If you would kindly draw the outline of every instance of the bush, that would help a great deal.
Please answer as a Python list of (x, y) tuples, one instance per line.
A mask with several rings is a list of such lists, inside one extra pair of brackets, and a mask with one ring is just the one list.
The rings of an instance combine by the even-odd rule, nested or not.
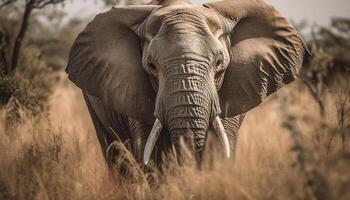
[[(24, 109), (24, 113), (35, 116), (39, 113), (45, 111), (47, 107), (49, 98), (53, 91), (54, 77), (54, 71), (60, 70), (65, 64), (66, 59), (73, 36), (73, 31), (69, 32), (70, 28), (65, 26), (60, 27), (43, 23), (43, 19), (49, 16), (35, 14), (30, 17), (29, 26), (21, 46), (20, 54), (17, 67), (13, 73), (8, 70), (9, 68), (15, 37), (18, 33), (23, 13), (19, 6), (15, 3), (1, 10), (0, 15), (0, 108), (7, 108), (9, 118), (19, 118), (19, 108)], [(60, 12), (53, 13), (51, 17), (60, 20)]]
[(20, 108), (26, 110), (29, 114), (34, 116), (43, 111), (47, 108), (49, 98), (53, 91), (53, 86), (55, 81), (54, 74), (46, 65), (45, 63), (38, 58), (39, 51), (31, 48), (29, 49), (24, 49), (23, 54), (24, 54), (19, 67), (18, 71), (15, 75), (11, 76), (5, 75), (4, 73), (0, 73), (0, 107), (10, 107), (9, 112), (9, 118), (16, 116), (15, 118), (19, 117), (18, 111)]
[(1, 70), (0, 75), (0, 106), (3, 106), (7, 104), (12, 96), (19, 91), (19, 85), (17, 79), (14, 77), (9, 76), (5, 75)]

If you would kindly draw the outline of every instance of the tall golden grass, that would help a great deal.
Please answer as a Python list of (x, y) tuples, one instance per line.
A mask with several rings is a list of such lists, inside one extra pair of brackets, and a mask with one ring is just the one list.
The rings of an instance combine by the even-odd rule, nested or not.
[[(317, 105), (307, 91), (299, 82), (290, 85), (268, 99), (265, 103), (248, 113), (239, 134), (236, 162), (219, 158), (205, 161), (203, 169), (199, 170), (190, 157), (184, 165), (179, 166), (170, 159), (164, 166), (163, 173), (154, 171), (145, 175), (135, 163), (130, 165), (131, 176), (123, 177), (108, 169), (103, 158), (92, 124), (80, 91), (66, 80), (60, 83), (51, 99), (50, 110), (39, 118), (24, 117), (21, 123), (5, 128), (4, 120), (0, 119), (0, 199), (239, 199), (251, 200), (264, 199), (350, 199), (350, 156), (346, 141), (343, 146), (339, 131), (339, 110), (337, 106), (337, 97), (331, 93), (326, 96), (326, 116), (320, 116)], [(215, 155), (215, 149), (206, 153)], [(0, 115), (4, 119), (5, 110)]]

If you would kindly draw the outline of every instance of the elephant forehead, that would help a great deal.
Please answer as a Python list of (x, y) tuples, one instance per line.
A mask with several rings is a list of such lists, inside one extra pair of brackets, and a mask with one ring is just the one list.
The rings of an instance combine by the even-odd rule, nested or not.
[(163, 27), (167, 28), (167, 29), (185, 32), (190, 31), (195, 31), (199, 33), (205, 34), (207, 32), (208, 28), (205, 17), (199, 13), (193, 12), (196, 10), (184, 9), (177, 9), (171, 11), (165, 15), (163, 17)]
[(202, 7), (190, 5), (188, 6), (173, 6), (163, 7), (154, 12), (149, 18), (147, 22), (146, 31), (154, 36), (161, 30), (161, 34), (167, 34), (175, 31), (183, 33), (198, 33), (204, 35), (219, 29), (221, 25), (218, 15), (210, 10)]

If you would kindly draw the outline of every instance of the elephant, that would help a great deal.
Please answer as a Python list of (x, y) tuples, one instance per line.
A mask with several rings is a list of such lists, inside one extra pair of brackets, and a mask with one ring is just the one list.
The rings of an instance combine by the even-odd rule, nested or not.
[(234, 158), (238, 135), (238, 131), (246, 113), (260, 104), (270, 95), (285, 85), (295, 80), (302, 66), (304, 57), (308, 53), (307, 48), (300, 34), (275, 8), (260, 0), (226, 0), (196, 5), (189, 0), (154, 0), (146, 5), (134, 5), (115, 7), (104, 13), (97, 15), (77, 37), (71, 49), (66, 70), (69, 79), (81, 89), (89, 111), (104, 155), (107, 161), (112, 160), (111, 147), (116, 140), (127, 144), (130, 151), (140, 165), (147, 165), (151, 159), (155, 163), (161, 162), (162, 155), (170, 149), (178, 151), (183, 143), (201, 160), (209, 133), (213, 133), (221, 142), (219, 147), (227, 158)]

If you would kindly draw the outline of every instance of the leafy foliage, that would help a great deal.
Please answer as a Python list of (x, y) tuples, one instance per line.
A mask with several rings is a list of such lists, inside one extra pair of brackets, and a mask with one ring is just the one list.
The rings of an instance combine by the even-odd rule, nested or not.
[[(325, 92), (333, 87), (338, 88), (337, 85), (342, 85), (344, 84), (343, 80), (348, 80), (350, 76), (350, 53), (349, 49), (350, 45), (350, 19), (340, 18), (333, 18), (330, 27), (323, 27), (321, 26), (313, 27), (311, 38), (307, 42), (313, 56), (305, 61), (303, 70), (300, 76), (301, 80), (305, 83), (309, 90), (309, 91), (316, 101), (318, 103), (321, 115), (325, 115), (324, 96)], [(346, 82), (344, 88), (349, 87), (350, 82)]]

